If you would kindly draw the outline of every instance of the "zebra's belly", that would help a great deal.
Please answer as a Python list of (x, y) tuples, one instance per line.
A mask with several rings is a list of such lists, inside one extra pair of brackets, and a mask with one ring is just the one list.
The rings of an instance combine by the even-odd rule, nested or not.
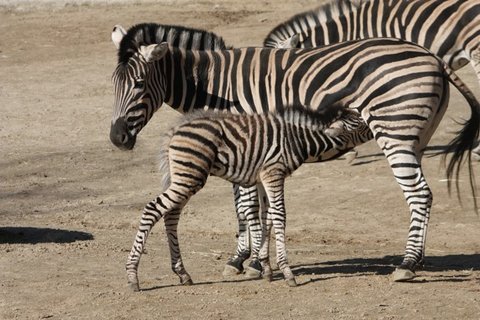
[(250, 187), (256, 185), (259, 181), (258, 170), (253, 170), (253, 172), (242, 172), (237, 168), (232, 165), (224, 165), (220, 163), (215, 163), (210, 172), (210, 175), (216, 176), (232, 183), (237, 184), (243, 187)]

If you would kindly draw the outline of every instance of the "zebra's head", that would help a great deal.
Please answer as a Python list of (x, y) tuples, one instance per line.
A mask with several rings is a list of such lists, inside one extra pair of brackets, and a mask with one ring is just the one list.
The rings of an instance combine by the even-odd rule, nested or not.
[[(141, 46), (136, 50), (129, 52), (128, 57), (120, 57), (119, 62), (113, 74), (112, 78), (114, 89), (114, 104), (110, 135), (111, 142), (120, 149), (129, 150), (135, 146), (136, 140), (136, 136), (147, 123), (155, 112), (159, 109), (164, 99), (164, 88), (163, 83), (159, 82), (157, 73), (161, 71), (159, 65), (155, 63), (163, 58), (168, 50), (168, 43), (156, 44)], [(112, 39), (117, 48), (120, 48), (122, 39), (115, 31), (112, 34)]]

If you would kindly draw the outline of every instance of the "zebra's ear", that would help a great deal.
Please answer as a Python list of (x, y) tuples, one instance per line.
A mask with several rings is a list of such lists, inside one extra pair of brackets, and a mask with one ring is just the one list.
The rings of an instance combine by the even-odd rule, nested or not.
[(112, 40), (117, 49), (119, 49), (121, 40), (122, 40), (126, 33), (126, 31), (123, 27), (119, 25), (115, 25), (112, 32), (111, 37)]
[(279, 48), (286, 48), (284, 49), (292, 48), (296, 48), (298, 44), (300, 39), (300, 35), (298, 34), (296, 34), (292, 36), (291, 37), (281, 41), (277, 44), (278, 49)]
[(164, 57), (168, 50), (168, 43), (164, 42), (159, 44), (154, 44), (146, 46), (141, 46), (139, 51), (142, 56), (144, 57), (147, 62), (150, 62), (162, 59)]

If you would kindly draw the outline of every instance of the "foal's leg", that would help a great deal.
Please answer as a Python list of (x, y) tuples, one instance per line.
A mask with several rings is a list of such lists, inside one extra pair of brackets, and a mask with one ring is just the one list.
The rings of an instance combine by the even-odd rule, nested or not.
[[(268, 262), (268, 244), (267, 237), (269, 231), (272, 225), (275, 231), (276, 247), (276, 258), (279, 269), (282, 271), (285, 279), (289, 286), (296, 286), (295, 277), (288, 264), (285, 242), (286, 212), (284, 202), (284, 180), (286, 175), (284, 170), (280, 169), (270, 169), (267, 173), (261, 174), (261, 178), (270, 206), (267, 211), (267, 225), (264, 244), (262, 247), (261, 261), (263, 267), (268, 268), (265, 262)], [(266, 258), (264, 253), (265, 248), (267, 252)]]
[(238, 274), (244, 271), (243, 262), (252, 255), (252, 262), (248, 265), (245, 273), (247, 277), (258, 277), (261, 272), (261, 267), (258, 261), (258, 254), (261, 243), (261, 227), (258, 214), (259, 206), (257, 187), (244, 188), (234, 184), (235, 204), (239, 226), (239, 234), (236, 253), (226, 264), (223, 274), (226, 276)]
[(239, 274), (243, 272), (243, 262), (247, 260), (251, 255), (250, 246), (250, 235), (246, 216), (253, 211), (258, 210), (257, 190), (256, 187), (248, 188), (243, 188), (236, 184), (233, 184), (234, 199), (239, 229), (238, 234), (236, 254), (228, 260), (225, 266), (223, 274), (226, 276)]
[[(168, 190), (146, 205), (143, 212), (135, 239), (126, 264), (127, 278), (129, 287), (134, 291), (139, 291), (138, 270), (138, 266), (149, 234), (154, 225), (163, 217), (169, 221), (169, 226), (178, 223), (178, 212), (183, 205), (170, 201), (172, 194), (168, 195)], [(176, 263), (180, 262), (179, 270), (182, 268), (179, 250), (171, 250), (172, 251), (178, 251), (178, 256), (176, 259)], [(167, 230), (169, 241), (173, 233)], [(176, 219), (172, 220), (168, 215), (173, 214)], [(176, 226), (172, 229), (176, 234)]]

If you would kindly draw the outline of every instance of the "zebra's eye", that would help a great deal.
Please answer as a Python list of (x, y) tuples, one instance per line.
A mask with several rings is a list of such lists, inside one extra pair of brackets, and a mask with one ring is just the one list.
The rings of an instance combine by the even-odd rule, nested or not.
[(134, 88), (137, 89), (143, 89), (145, 85), (145, 81), (142, 79), (139, 79), (135, 80)]

